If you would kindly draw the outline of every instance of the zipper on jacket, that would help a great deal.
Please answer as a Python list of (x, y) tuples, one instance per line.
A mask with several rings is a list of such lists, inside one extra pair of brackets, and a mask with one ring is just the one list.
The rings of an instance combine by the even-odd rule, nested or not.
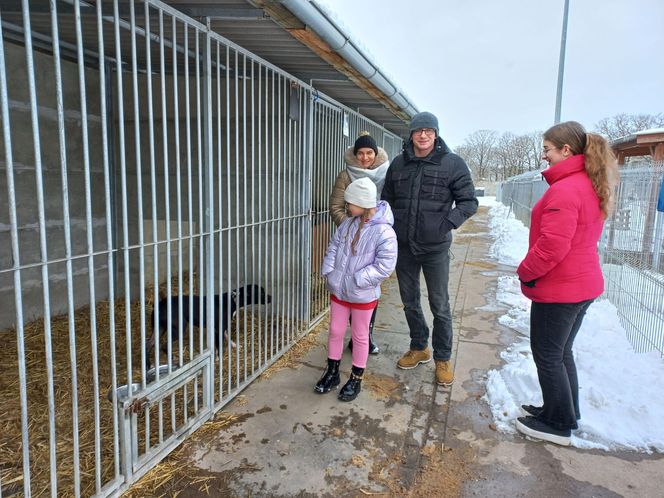
[(421, 188), (422, 166), (422, 161), (421, 159), (417, 161), (417, 171), (415, 177), (415, 182), (417, 186), (414, 199), (416, 204), (415, 207), (415, 214), (414, 212), (415, 221), (414, 225), (415, 229), (413, 235), (412, 240), (417, 244), (416, 236), (418, 232), (419, 226), (419, 212), (420, 196)]

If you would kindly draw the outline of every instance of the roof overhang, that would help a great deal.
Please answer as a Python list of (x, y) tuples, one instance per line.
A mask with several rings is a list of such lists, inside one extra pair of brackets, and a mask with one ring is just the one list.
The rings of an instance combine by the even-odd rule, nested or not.
[(209, 0), (205, 3), (186, 0), (167, 0), (168, 4), (193, 17), (208, 19), (211, 29), (228, 39), (289, 73), (337, 101), (358, 112), (400, 136), (407, 137), (409, 121), (418, 110), (404, 93), (353, 42), (316, 3), (308, 0)]
[(660, 128), (658, 129), (646, 130), (614, 140), (611, 144), (612, 149), (617, 156), (621, 165), (624, 161), (624, 158), (636, 156), (652, 156), (657, 161), (664, 160), (664, 129)]
[[(363, 115), (401, 137), (407, 137), (409, 120), (418, 110), (399, 88), (354, 43), (315, 2), (308, 0), (209, 0), (200, 2), (188, 0), (164, 0), (169, 6), (191, 17), (237, 45), (286, 72), (334, 100)], [(43, 0), (30, 3), (31, 21), (34, 47), (49, 50), (51, 26), (49, 3)], [(61, 57), (76, 57), (76, 41), (73, 22), (73, 0), (58, 1), (58, 13), (63, 14), (60, 27)], [(84, 42), (84, 55), (90, 64), (95, 64), (97, 55), (86, 47), (96, 45), (96, 5), (91, 0), (80, 0)], [(3, 34), (21, 41), (23, 36), (22, 5), (21, 0), (3, 0), (2, 14)], [(118, 11), (123, 18), (130, 14), (130, 0), (118, 0)], [(113, 22), (105, 22), (104, 27), (106, 41), (113, 37)], [(104, 2), (102, 9), (104, 15), (112, 16), (113, 8), (112, 2)], [(138, 19), (145, 10), (140, 5), (136, 10)]]

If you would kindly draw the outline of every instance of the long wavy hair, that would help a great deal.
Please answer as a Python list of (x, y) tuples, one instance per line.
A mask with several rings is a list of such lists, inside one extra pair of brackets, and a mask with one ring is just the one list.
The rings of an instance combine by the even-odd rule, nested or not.
[(553, 126), (543, 133), (543, 138), (551, 142), (558, 148), (568, 145), (573, 154), (585, 154), (585, 169), (592, 183), (594, 190), (600, 201), (600, 208), (605, 220), (610, 213), (614, 203), (615, 189), (619, 178), (617, 160), (608, 143), (602, 136), (594, 133), (588, 133), (580, 123), (573, 121), (567, 121)]

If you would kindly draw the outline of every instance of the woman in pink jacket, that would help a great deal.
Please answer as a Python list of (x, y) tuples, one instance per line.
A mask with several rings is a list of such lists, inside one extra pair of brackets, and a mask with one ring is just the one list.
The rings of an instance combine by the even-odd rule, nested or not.
[(543, 159), (549, 163), (549, 168), (542, 173), (550, 187), (532, 209), (528, 254), (517, 269), (524, 295), (532, 300), (530, 319), (530, 337), (532, 350), (543, 398), (543, 406), (522, 405), (522, 409), (530, 415), (517, 418), (516, 429), (531, 437), (569, 446), (571, 433), (580, 418), (577, 375), (572, 350), (573, 342), (589, 305), (605, 290), (597, 247), (604, 223), (611, 208), (614, 188), (617, 182), (617, 167), (615, 158), (606, 140), (598, 135), (586, 132), (579, 123), (571, 121), (553, 126), (543, 134)]

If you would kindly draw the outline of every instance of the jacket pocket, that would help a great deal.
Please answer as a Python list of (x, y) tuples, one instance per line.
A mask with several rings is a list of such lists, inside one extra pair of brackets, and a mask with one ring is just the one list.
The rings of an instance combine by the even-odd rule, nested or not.
[(449, 181), (448, 177), (439, 171), (432, 171), (424, 170), (421, 181), (421, 199), (428, 199), (445, 200), (450, 198)]
[(334, 269), (326, 276), (327, 282), (327, 287), (328, 291), (338, 297), (342, 291), (343, 281), (343, 275), (339, 270)]
[(447, 212), (441, 207), (430, 209), (421, 209), (418, 213), (418, 225), (416, 239), (419, 243), (428, 244), (441, 243), (446, 240), (449, 232), (447, 225), (443, 221)]
[(364, 289), (369, 288), (374, 286), (369, 277), (366, 268), (362, 268), (355, 273), (353, 278), (354, 282), (358, 289)]
[(401, 171), (400, 172), (396, 172), (392, 175), (392, 179), (394, 186), (395, 197), (408, 196), (409, 192), (409, 187), (411, 175), (408, 171)]

